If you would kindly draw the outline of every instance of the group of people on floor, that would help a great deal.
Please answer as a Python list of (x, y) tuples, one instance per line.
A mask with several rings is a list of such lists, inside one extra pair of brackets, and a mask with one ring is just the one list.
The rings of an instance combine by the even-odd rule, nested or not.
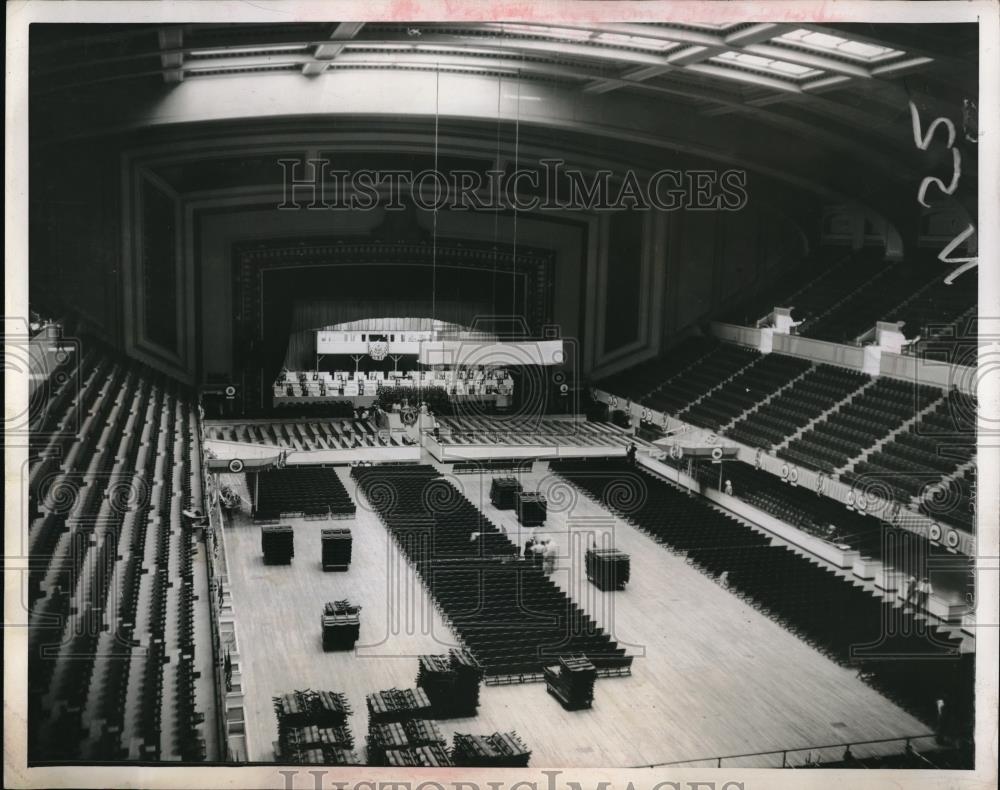
[(557, 545), (553, 540), (549, 538), (537, 540), (533, 536), (525, 543), (524, 552), (524, 558), (542, 567), (543, 571), (548, 574), (554, 572), (557, 561)]

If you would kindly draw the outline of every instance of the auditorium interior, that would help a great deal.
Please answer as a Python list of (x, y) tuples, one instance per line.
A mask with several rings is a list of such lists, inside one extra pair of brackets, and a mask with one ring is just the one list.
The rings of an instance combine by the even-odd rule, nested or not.
[(870, 768), (974, 767), (977, 431), (977, 183), (979, 31), (975, 24), (353, 22), (31, 25), (28, 259), (30, 382), (24, 596), (28, 613), (28, 753), (30, 764), (275, 764), (279, 765)]

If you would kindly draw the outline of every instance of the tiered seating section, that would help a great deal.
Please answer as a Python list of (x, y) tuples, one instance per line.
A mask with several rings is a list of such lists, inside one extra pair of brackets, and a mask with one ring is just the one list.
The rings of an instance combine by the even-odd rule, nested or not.
[(627, 674), (632, 660), (534, 564), (522, 559), (518, 547), (434, 469), (426, 465), (355, 467), (351, 473), (401, 549), (415, 567), (445, 618), (485, 671), (488, 683), (541, 680), (543, 666), (564, 653), (582, 653), (603, 673)]
[(913, 417), (919, 405), (927, 405), (941, 396), (941, 390), (895, 379), (881, 378), (825, 416), (779, 452), (781, 456), (826, 473), (839, 473), (846, 464)]
[(814, 328), (819, 330), (825, 317), (832, 307), (842, 302), (888, 269), (888, 265), (884, 262), (884, 247), (870, 247), (852, 253), (824, 275), (814, 279), (806, 286), (784, 300), (784, 304), (771, 305), (793, 308), (792, 315), (795, 320), (802, 322), (797, 329), (799, 334), (811, 336)]
[[(785, 546), (773, 545), (766, 536), (717, 510), (700, 497), (694, 497), (662, 479), (644, 472), (646, 492), (641, 504), (626, 511), (616, 510), (612, 501), (601, 504), (631, 522), (671, 550), (685, 554), (689, 562), (716, 578), (726, 572), (728, 588), (835, 661), (857, 667), (870, 683), (919, 718), (932, 724), (936, 715), (935, 700), (949, 697), (963, 713), (960, 720), (972, 722), (973, 661), (957, 659), (961, 640), (930, 626), (909, 608), (877, 598), (861, 586)], [(635, 469), (618, 460), (586, 461), (554, 461), (551, 468), (599, 502), (614, 479), (635, 474)]]
[(676, 415), (715, 387), (723, 383), (760, 358), (760, 352), (745, 347), (728, 344), (721, 344), (696, 362), (664, 382), (659, 388), (640, 400), (644, 405), (671, 414)]
[(846, 481), (862, 484), (867, 480), (876, 480), (890, 487), (896, 498), (905, 502), (920, 496), (933, 486), (971, 460), (975, 452), (975, 427), (968, 423), (960, 427), (955, 425), (956, 416), (962, 423), (961, 412), (970, 397), (953, 391), (939, 402), (937, 406), (866, 459), (840, 476)]
[(291, 466), (258, 472), (255, 517), (259, 519), (277, 519), (294, 515), (348, 518), (355, 514), (355, 505), (334, 468), (319, 466)]
[(765, 355), (721, 386), (679, 414), (679, 418), (696, 425), (716, 431), (721, 431), (746, 411), (784, 386), (811, 367), (810, 361), (799, 358), (774, 354)]
[(369, 372), (325, 371), (283, 371), (273, 386), (274, 398), (321, 398), (375, 396), (384, 388), (416, 389), (430, 387), (441, 387), (451, 396), (512, 395), (514, 383), (508, 369), (480, 366), (470, 366), (456, 370), (392, 372), (387, 373), (380, 371)]
[[(872, 328), (898, 305), (934, 280), (940, 281), (944, 274), (941, 263), (933, 258), (914, 256), (903, 260), (887, 263), (872, 261), (862, 265), (861, 274), (866, 268), (875, 276), (870, 276), (843, 299), (827, 298), (827, 310), (799, 327), (799, 335), (840, 343), (849, 343)], [(798, 316), (793, 310), (793, 318)]]
[(770, 450), (801, 429), (869, 381), (870, 377), (858, 372), (830, 365), (814, 365), (811, 370), (784, 390), (758, 408), (747, 413), (724, 432), (729, 436), (745, 444)]
[(762, 296), (755, 296), (729, 311), (723, 320), (742, 325), (753, 325), (775, 307), (792, 307), (794, 320), (801, 322), (796, 331), (803, 336), (840, 343), (852, 343), (872, 330), (877, 321), (902, 321), (905, 335), (911, 339), (917, 337), (954, 336), (957, 328), (976, 313), (976, 277), (965, 274), (948, 287), (943, 284), (944, 271), (939, 261), (924, 251), (918, 251), (899, 261), (885, 261), (883, 247), (868, 247), (852, 253), (841, 247), (819, 248), (813, 263), (803, 263), (784, 276), (782, 282), (770, 285)]
[(303, 420), (240, 422), (227, 422), (206, 426), (206, 439), (268, 445), (301, 451), (346, 450), (367, 448), (400, 447), (407, 445), (409, 441), (404, 437), (375, 429), (368, 420), (354, 419), (329, 419), (320, 421)]
[(182, 509), (203, 506), (197, 410), (192, 395), (171, 381), (88, 340), (64, 378), (55, 379), (31, 436), (32, 460), (29, 476), (29, 760), (99, 759), (200, 760), (207, 756), (200, 728), (208, 711), (197, 709), (195, 687), (200, 671), (212, 671), (212, 644), (195, 644), (195, 608), (209, 605), (195, 596), (194, 536), (182, 522)]
[(686, 338), (666, 355), (629, 368), (599, 381), (597, 387), (620, 397), (638, 401), (689, 366), (695, 363), (720, 345), (720, 341), (714, 338), (697, 335)]

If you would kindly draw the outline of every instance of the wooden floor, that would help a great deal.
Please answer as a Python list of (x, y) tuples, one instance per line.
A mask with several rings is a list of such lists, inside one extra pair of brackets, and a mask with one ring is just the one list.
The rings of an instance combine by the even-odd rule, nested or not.
[[(552, 506), (546, 528), (533, 532), (555, 539), (561, 555), (554, 579), (635, 657), (632, 677), (598, 680), (593, 710), (567, 713), (537, 684), (483, 688), (478, 717), (439, 722), (445, 735), (515, 729), (533, 751), (532, 766), (640, 766), (726, 755), (922, 734), (927, 728), (856, 678), (644, 535), (548, 474), (545, 464), (535, 463), (535, 473), (523, 477), (524, 487), (548, 489), (551, 503), (564, 494), (563, 507)], [(245, 514), (237, 514), (226, 534), (232, 592), (242, 653), (250, 760), (273, 760), (272, 742), (277, 736), (271, 697), (297, 689), (326, 689), (346, 692), (355, 711), (350, 722), (362, 758), (367, 722), (365, 694), (384, 688), (414, 686), (418, 654), (443, 651), (455, 641), (376, 516), (368, 510), (344, 468), (339, 471), (358, 504), (357, 518), (348, 522), (354, 534), (354, 557), (348, 573), (324, 573), (320, 567), (320, 531), (327, 522), (291, 520), (295, 527), (295, 558), (291, 566), (264, 566), (261, 559), (259, 530)], [(584, 580), (582, 555), (591, 540), (609, 541), (632, 556), (632, 581), (626, 591), (603, 594)], [(323, 653), (318, 619), (324, 602), (346, 597), (363, 606), (361, 639), (357, 652)], [(464, 475), (451, 478), (487, 515), (521, 545), (528, 535), (509, 512), (496, 511), (488, 501), (489, 478)], [(725, 765), (754, 767), (781, 764), (781, 757), (731, 759)], [(886, 750), (854, 748), (857, 756)]]

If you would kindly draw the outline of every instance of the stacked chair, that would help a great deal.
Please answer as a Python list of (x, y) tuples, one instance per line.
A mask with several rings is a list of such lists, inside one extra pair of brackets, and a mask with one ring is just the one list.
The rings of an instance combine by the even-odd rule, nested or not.
[(545, 496), (539, 492), (532, 492), (520, 491), (515, 494), (515, 502), (518, 522), (524, 526), (535, 527), (544, 525), (547, 515), (547, 502)]
[(378, 722), (370, 721), (367, 742), (368, 766), (389, 766), (424, 765), (425, 758), (430, 758), (428, 767), (452, 765), (446, 749), (446, 741), (437, 726), (432, 722), (425, 719), (407, 719), (403, 721)]
[(352, 650), (359, 637), (360, 631), (360, 606), (353, 605), (347, 600), (326, 603), (321, 618), (322, 641), (324, 651)]
[(510, 477), (503, 478), (494, 478), (491, 483), (490, 496), (491, 503), (498, 509), (503, 510), (509, 510), (514, 509), (516, 496), (522, 491), (522, 487), (520, 483), (516, 478)]
[(328, 528), (321, 531), (321, 562), (324, 571), (346, 571), (349, 567), (352, 555), (352, 534), (349, 528)]
[(294, 531), (290, 525), (263, 525), (261, 529), (261, 542), (263, 557), (265, 564), (290, 564), (294, 554)]
[(397, 689), (393, 688), (367, 695), (366, 699), (370, 723), (400, 722), (415, 719), (427, 718), (431, 712), (431, 704), (429, 699), (421, 688), (409, 689)]
[(337, 765), (359, 765), (360, 761), (354, 751), (354, 740), (347, 723), (351, 708), (344, 695), (338, 692), (303, 690), (272, 698), (278, 724), (278, 740), (274, 743), (276, 759), (280, 762)]
[(580, 710), (592, 707), (594, 686), (596, 677), (596, 668), (583, 656), (565, 656), (560, 658), (558, 663), (544, 669), (547, 692), (557, 700), (566, 710)]
[(419, 666), (416, 684), (425, 692), (431, 704), (434, 717), (438, 719), (475, 716), (478, 709), (480, 686), (483, 676), (483, 671), (473, 656), (467, 650), (453, 649), (446, 655), (425, 655), (419, 657)]
[(616, 549), (595, 547), (588, 549), (585, 555), (585, 564), (587, 577), (589, 581), (601, 590), (621, 590), (625, 588), (630, 579), (630, 556)]
[(451, 755), (454, 765), (460, 767), (488, 767), (505, 768), (526, 767), (530, 761), (531, 752), (516, 733), (512, 731), (483, 736), (455, 733)]

